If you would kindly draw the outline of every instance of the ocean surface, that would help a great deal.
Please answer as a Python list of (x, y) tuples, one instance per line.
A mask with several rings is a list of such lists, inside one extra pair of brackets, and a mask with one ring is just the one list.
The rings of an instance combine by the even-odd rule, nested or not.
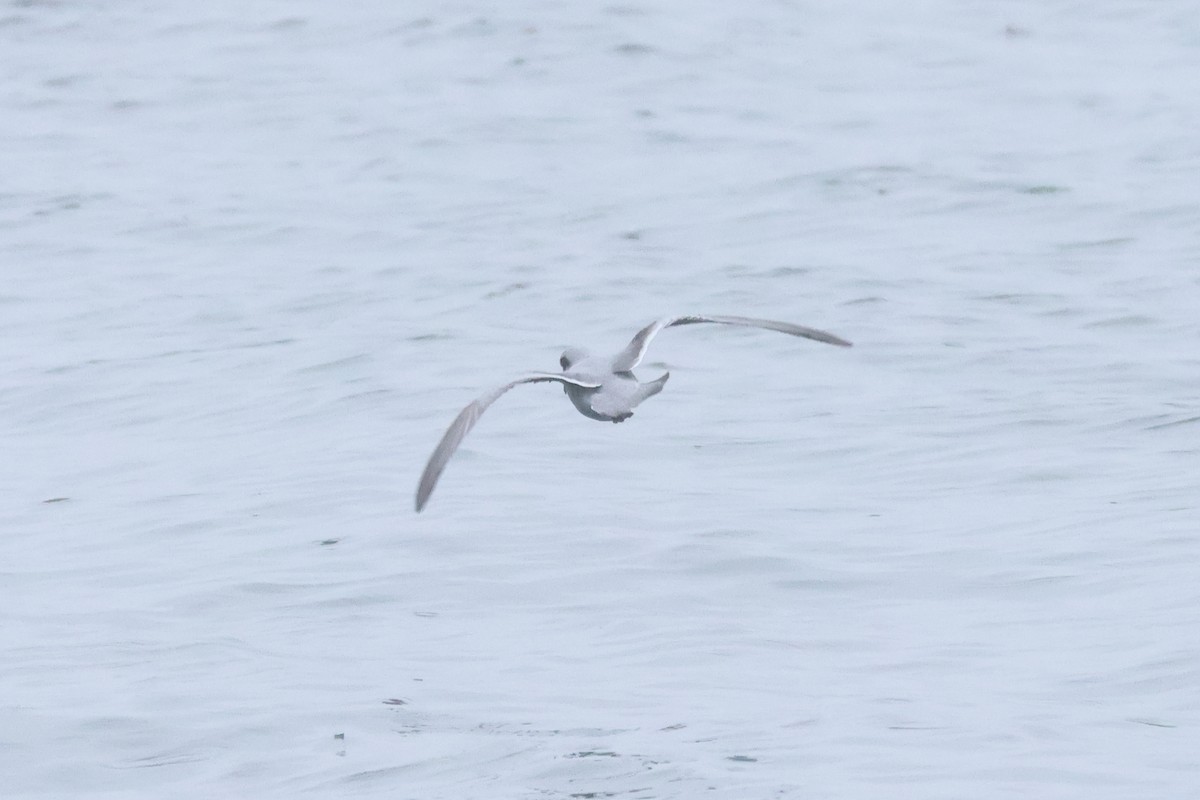
[[(555, 3), (5, 0), (0, 15), (0, 779), (4, 798), (391, 798), (408, 799), (1193, 798), (1200, 778), (1200, 19), (1193, 1)], [(555, 385), (518, 386), (482, 417), (420, 516), (412, 500), (422, 465), (455, 413), (477, 395), (530, 369), (554, 369), (565, 345), (616, 351), (646, 322), (676, 312), (761, 316), (825, 328), (856, 343), (849, 351), (763, 331), (697, 325), (662, 332), (638, 374), (672, 381), (622, 426), (580, 417)]]

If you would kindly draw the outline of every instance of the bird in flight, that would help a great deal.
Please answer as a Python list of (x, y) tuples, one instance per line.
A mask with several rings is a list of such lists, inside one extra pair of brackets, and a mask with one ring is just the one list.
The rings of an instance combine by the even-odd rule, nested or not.
[(474, 426), (484, 411), (502, 395), (517, 385), (528, 383), (559, 382), (578, 412), (594, 420), (618, 423), (628, 419), (640, 403), (662, 391), (670, 373), (648, 382), (641, 382), (631, 371), (640, 363), (651, 340), (664, 328), (701, 323), (710, 323), (767, 329), (843, 347), (851, 346), (850, 342), (824, 331), (783, 322), (734, 316), (711, 316), (688, 315), (663, 318), (648, 325), (636, 334), (626, 348), (614, 356), (594, 356), (579, 348), (568, 348), (560, 359), (561, 373), (533, 372), (493, 389), (466, 406), (453, 421), (428, 460), (418, 485), (415, 504), (417, 513), (424, 508), (446, 465), (466, 435)]

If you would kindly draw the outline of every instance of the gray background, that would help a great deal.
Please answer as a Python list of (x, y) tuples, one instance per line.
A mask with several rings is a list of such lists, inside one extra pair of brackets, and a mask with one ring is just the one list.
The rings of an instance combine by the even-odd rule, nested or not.
[[(6, 2), (0, 12), (0, 769), (6, 797), (793, 798), (1190, 798), (1200, 777), (1200, 605), (1196, 478), (1200, 310), (1200, 22), (1193, 2), (749, 2), (568, 3), (74, 2)], [(856, 342), (849, 352), (761, 331), (698, 327), (665, 331), (641, 372), (673, 371), (670, 385), (621, 426), (581, 418), (554, 385), (521, 386), (492, 408), (451, 464), (424, 515), (411, 511), (417, 475), (446, 424), (475, 395), (528, 369), (553, 369), (565, 344), (614, 350), (657, 315), (700, 312), (767, 316), (825, 328)]]

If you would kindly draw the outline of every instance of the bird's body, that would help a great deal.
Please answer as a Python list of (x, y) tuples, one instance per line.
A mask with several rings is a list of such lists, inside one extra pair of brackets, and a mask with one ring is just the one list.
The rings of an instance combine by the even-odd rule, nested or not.
[(532, 373), (495, 389), (479, 398), (463, 409), (448, 429), (431, 456), (420, 479), (416, 497), (416, 511), (422, 510), (451, 456), (486, 408), (511, 388), (522, 383), (560, 382), (569, 399), (581, 414), (595, 420), (617, 423), (628, 419), (640, 403), (661, 392), (669, 377), (669, 372), (652, 381), (641, 382), (632, 371), (640, 362), (650, 341), (664, 328), (686, 324), (711, 323), (763, 328), (840, 346), (850, 346), (849, 342), (823, 331), (787, 323), (741, 317), (689, 315), (665, 318), (650, 324), (637, 333), (626, 348), (614, 356), (594, 356), (579, 348), (569, 348), (560, 359), (562, 373)]
[(597, 388), (564, 383), (564, 391), (578, 411), (585, 416), (600, 421), (622, 422), (632, 416), (633, 409), (643, 401), (659, 392), (669, 377), (668, 373), (653, 381), (642, 383), (631, 371), (615, 372), (612, 367), (612, 359), (587, 355), (577, 350), (567, 352), (582, 356), (579, 360), (572, 362), (564, 355), (564, 373), (589, 384), (596, 384)]

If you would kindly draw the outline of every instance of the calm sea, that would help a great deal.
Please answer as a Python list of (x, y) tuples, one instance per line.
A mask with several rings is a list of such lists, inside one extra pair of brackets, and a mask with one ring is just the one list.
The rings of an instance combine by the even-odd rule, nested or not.
[[(221, 797), (544, 798), (1191, 798), (1200, 779), (1200, 193), (1200, 25), (1192, 2), (547, 3), (91, 2), (7, 2), (0, 12), (0, 777), (4, 797), (205, 798)], [(673, 373), (667, 388), (619, 427), (583, 419), (554, 385), (520, 386), (490, 409), (451, 464), (424, 514), (412, 511), (417, 476), (446, 425), (476, 395), (529, 369), (554, 369), (564, 345), (617, 351), (642, 324), (673, 312), (763, 316), (825, 328), (856, 342), (850, 351), (763, 332), (700, 325), (663, 332), (639, 374)]]

